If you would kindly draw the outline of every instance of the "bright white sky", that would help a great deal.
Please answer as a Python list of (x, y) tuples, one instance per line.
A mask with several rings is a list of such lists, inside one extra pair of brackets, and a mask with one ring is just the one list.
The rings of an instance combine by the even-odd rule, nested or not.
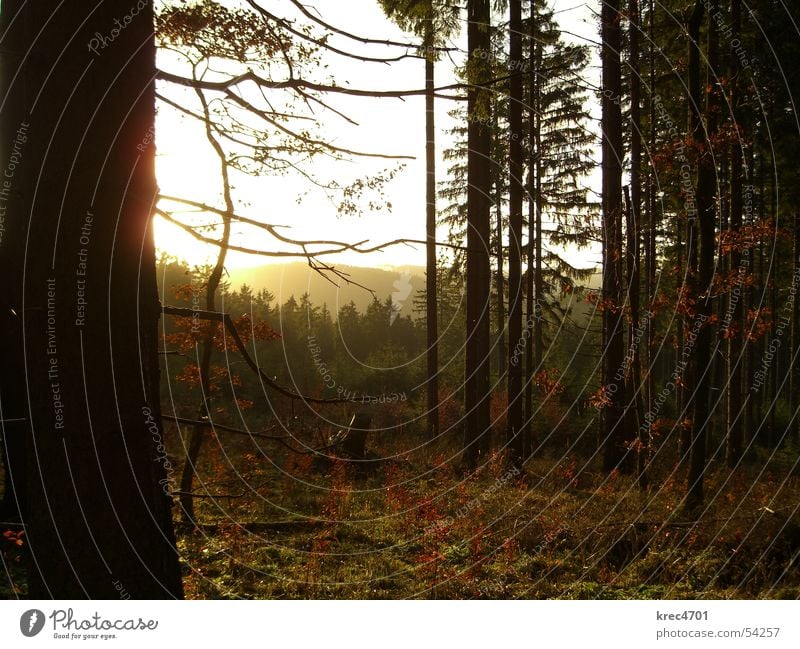
[[(329, 113), (321, 133), (329, 141), (354, 150), (415, 156), (386, 188), (386, 197), (393, 205), (392, 212), (365, 213), (362, 217), (341, 216), (320, 190), (310, 190), (308, 181), (299, 177), (263, 178), (234, 177), (235, 198), (250, 205), (241, 212), (265, 222), (290, 225), (289, 235), (297, 238), (332, 239), (351, 242), (367, 239), (374, 244), (400, 238), (425, 239), (424, 98), (415, 96), (404, 100), (331, 96), (328, 101), (359, 124), (355, 127)], [(221, 206), (218, 164), (197, 121), (176, 116), (174, 109), (166, 109), (158, 116), (156, 140), (158, 152), (157, 170), (161, 192)], [(338, 84), (367, 89), (416, 89), (424, 87), (424, 63), (416, 58), (388, 65), (355, 61), (325, 52), (325, 61)], [(387, 19), (375, 0), (348, 0), (344, 2), (316, 2), (325, 21), (356, 34), (403, 41), (413, 40)], [(199, 242), (166, 221), (156, 218), (156, 239), (158, 248), (196, 263), (216, 257), (216, 250)], [(380, 171), (397, 163), (389, 160), (359, 158), (347, 163), (320, 159), (313, 170), (320, 179), (335, 178), (342, 184)], [(425, 265), (424, 247), (397, 246), (368, 256), (350, 253), (329, 260), (347, 264), (377, 266)], [(554, 3), (568, 30), (591, 36), (596, 30), (586, 5), (562, 0)], [(240, 228), (231, 241), (250, 247), (276, 249), (276, 244), (267, 236), (254, 235), (253, 230)], [(438, 99), (437, 130), (439, 152), (447, 145), (445, 131), (453, 125), (447, 114), (454, 102)], [(231, 252), (227, 267), (238, 268), (269, 263), (273, 259)], [(379, 56), (391, 51), (373, 46), (367, 50), (346, 39), (335, 39), (330, 43), (348, 51)], [(446, 59), (437, 65), (437, 86), (454, 82), (452, 63)], [(264, 5), (277, 15), (296, 16), (287, 0), (278, 0)], [(444, 177), (446, 163), (438, 161), (439, 180)], [(299, 194), (307, 195), (299, 206), (296, 200)], [(464, 47), (463, 34), (454, 45)], [(455, 53), (454, 60), (460, 65), (463, 57)]]

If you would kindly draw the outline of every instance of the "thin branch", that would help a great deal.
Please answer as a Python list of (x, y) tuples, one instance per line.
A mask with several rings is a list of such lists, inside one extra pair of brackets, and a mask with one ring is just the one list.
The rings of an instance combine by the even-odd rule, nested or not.
[[(359, 89), (327, 85), (301, 79), (288, 79), (281, 81), (274, 81), (263, 78), (251, 70), (221, 81), (195, 80), (161, 70), (157, 70), (156, 79), (186, 87), (195, 87), (211, 91), (226, 92), (233, 88), (250, 81), (259, 86), (269, 89), (304, 89), (356, 96), (376, 98), (399, 98), (415, 96), (422, 96), (428, 94), (425, 89), (379, 91)], [(435, 88), (435, 97), (456, 100), (465, 100), (467, 96), (440, 94), (441, 91), (450, 90), (466, 89), (469, 84), (458, 83)]]
[[(312, 139), (302, 135), (288, 128), (275, 119), (265, 111), (261, 110), (245, 99), (235, 93), (231, 89), (227, 89), (223, 93), (234, 102), (247, 111), (263, 120), (285, 134), (307, 145), (323, 148), (334, 152), (361, 157), (365, 157), (387, 159), (415, 159), (415, 156), (395, 154), (388, 154), (365, 152), (357, 151), (337, 146), (325, 141)], [(199, 91), (200, 89), (194, 88)]]
[[(409, 239), (397, 239), (368, 248), (361, 248), (368, 240), (350, 244), (342, 243), (340, 248), (315, 251), (275, 251), (259, 250), (233, 244), (227, 245), (228, 249), (246, 254), (274, 257), (298, 257), (313, 258), (348, 252), (354, 252), (362, 254), (367, 254), (375, 252), (381, 252), (387, 248), (395, 245), (426, 244), (425, 240)], [(210, 245), (219, 246), (223, 245), (219, 240), (207, 237), (195, 231), (194, 226), (190, 226), (173, 217), (171, 213), (155, 206), (154, 211), (167, 220), (185, 231), (199, 241)], [(438, 246), (459, 250), (466, 250), (464, 246), (436, 242)], [(305, 242), (288, 240), (294, 245), (303, 246)]]
[[(330, 254), (347, 250), (353, 250), (357, 252), (375, 252), (390, 246), (404, 244), (412, 244), (427, 245), (427, 241), (423, 240), (406, 238), (393, 240), (369, 249), (358, 249), (369, 240), (349, 244), (344, 242), (319, 240), (298, 240), (289, 238), (282, 235), (276, 235), (284, 242), (299, 246), (310, 245), (329, 245), (340, 246), (341, 250), (316, 253), (289, 253), (295, 256), (316, 256), (322, 254)], [(196, 201), (160, 193), (159, 198), (167, 201), (178, 202), (195, 207), (200, 210), (228, 217), (234, 220), (267, 230), (272, 234), (275, 228), (290, 228), (291, 226), (266, 223), (234, 213), (230, 214), (224, 210)], [(466, 251), (466, 246), (456, 244), (437, 241), (437, 247)], [(156, 208), (157, 213), (164, 215), (165, 210)], [(267, 251), (260, 253), (252, 251), (256, 254), (272, 255)], [(209, 243), (214, 243), (214, 240), (208, 240)], [(175, 222), (173, 216), (171, 221)]]
[[(321, 26), (325, 29), (331, 32), (361, 43), (371, 45), (378, 45), (407, 48), (417, 48), (416, 44), (406, 43), (383, 39), (373, 39), (356, 35), (334, 26), (326, 22), (319, 17), (311, 13), (302, 3), (297, 0), (291, 0), (301, 13), (308, 18)], [(447, 52), (452, 51), (453, 48), (436, 47), (435, 51)]]
[[(418, 58), (420, 56), (408, 53), (392, 57), (374, 57), (355, 54), (335, 47), (327, 43), (324, 39), (316, 38), (312, 36), (294, 28), (288, 20), (279, 17), (271, 13), (252, 0), (247, 0), (248, 4), (264, 18), (274, 21), (281, 27), (292, 34), (317, 46), (344, 57), (350, 58), (364, 62), (388, 64), (402, 60), (406, 58)], [(417, 47), (409, 45), (408, 49)]]

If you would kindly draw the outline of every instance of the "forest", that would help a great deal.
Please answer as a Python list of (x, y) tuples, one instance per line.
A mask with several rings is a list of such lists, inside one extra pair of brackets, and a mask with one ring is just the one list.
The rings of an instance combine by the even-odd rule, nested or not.
[[(7, 0), (0, 9), (0, 270), (7, 279), (2, 306), (0, 596), (11, 599), (429, 599), (798, 599), (800, 576), (800, 118), (800, 11), (778, 0), (604, 0), (583, 5), (535, 0), (361, 0), (337, 8), (294, 0), (202, 0), (57, 6), (44, 0)], [(366, 117), (398, 105), (416, 129), (404, 131), (389, 111), (384, 132), (371, 130)], [(242, 282), (244, 258), (269, 265), (269, 282)], [(291, 293), (277, 284), (297, 259), (305, 265)]]

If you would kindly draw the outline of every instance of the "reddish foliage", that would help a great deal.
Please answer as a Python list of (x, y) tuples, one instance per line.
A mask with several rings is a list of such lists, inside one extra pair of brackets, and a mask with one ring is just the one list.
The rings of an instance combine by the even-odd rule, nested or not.
[(534, 383), (541, 391), (544, 394), (551, 397), (559, 394), (564, 391), (564, 386), (559, 380), (560, 370), (556, 368), (543, 369), (534, 376)]
[(15, 546), (20, 547), (24, 545), (23, 537), (25, 533), (24, 530), (17, 532), (10, 530), (8, 530), (3, 533), (3, 538), (7, 541), (11, 543)]
[(612, 403), (607, 386), (601, 386), (600, 388), (589, 396), (587, 400), (587, 405), (598, 410), (601, 410), (607, 407)]
[(749, 308), (746, 315), (747, 327), (747, 335), (749, 340), (753, 341), (757, 340), (769, 332), (772, 326), (772, 310), (768, 307), (763, 307), (759, 308)]

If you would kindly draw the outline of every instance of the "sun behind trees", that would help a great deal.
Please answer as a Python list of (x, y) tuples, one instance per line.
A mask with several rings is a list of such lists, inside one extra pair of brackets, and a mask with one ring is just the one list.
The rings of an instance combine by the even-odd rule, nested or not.
[[(177, 2), (136, 14), (114, 39), (101, 38), (118, 17), (112, 8), (66, 14), (35, 1), (2, 6), (3, 150), (0, 159), (0, 263), (9, 283), (2, 315), (3, 561), (8, 577), (0, 586), (6, 596), (117, 597), (119, 582), (132, 597), (442, 598), (796, 598), (799, 541), (800, 229), (798, 182), (800, 49), (787, 9), (766, 0), (617, 1), (561, 11), (539, 1), (357, 0), (353, 5), (314, 9), (299, 1)], [(167, 161), (175, 139), (159, 123), (192, 135), (198, 181), (189, 186), (165, 161), (156, 185), (156, 146)], [(414, 125), (400, 148), (390, 132), (359, 123), (359, 111), (378, 111), (402, 104)], [(212, 252), (202, 262), (180, 258), (178, 242), (152, 239), (152, 220), (170, 224)], [(264, 260), (246, 283), (234, 279), (242, 255)], [(403, 267), (382, 267), (381, 253), (406, 250)], [(408, 236), (383, 237), (386, 218), (404, 223)], [(45, 37), (11, 24), (49, 24)], [(275, 192), (299, 197), (292, 212)]]

